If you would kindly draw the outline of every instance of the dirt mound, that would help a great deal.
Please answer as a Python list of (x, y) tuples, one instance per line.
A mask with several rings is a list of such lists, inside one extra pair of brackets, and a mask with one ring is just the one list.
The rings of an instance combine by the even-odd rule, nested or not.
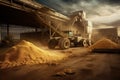
[(114, 42), (109, 39), (104, 38), (97, 41), (97, 42), (89, 47), (89, 49), (113, 49), (120, 48), (120, 46)]
[(15, 46), (14, 46), (7, 51), (5, 51), (7, 52), (3, 55), (4, 59), (1, 64), (1, 66), (0, 64), (1, 68), (5, 68), (17, 66), (25, 64), (35, 64), (50, 63), (55, 62), (61, 60), (65, 58), (65, 55), (58, 53), (54, 54), (56, 53), (52, 53), (44, 50), (40, 48), (39, 48), (33, 44), (27, 41), (24, 40), (22, 41)]

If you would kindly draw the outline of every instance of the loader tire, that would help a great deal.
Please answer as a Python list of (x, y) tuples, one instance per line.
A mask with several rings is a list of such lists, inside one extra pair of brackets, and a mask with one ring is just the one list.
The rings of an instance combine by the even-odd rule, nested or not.
[(83, 44), (84, 47), (86, 47), (90, 46), (90, 43), (88, 39), (84, 39)]
[(51, 39), (48, 43), (48, 48), (51, 49), (56, 49), (54, 48), (58, 45), (58, 41), (55, 39)]
[(89, 46), (93, 45), (92, 44), (91, 40), (87, 39), (86, 41), (88, 45)]
[(79, 46), (81, 47), (85, 46), (83, 45), (84, 39), (81, 39), (79, 42)]
[(84, 38), (83, 45), (84, 47), (88, 47), (89, 46), (89, 42), (85, 39)]
[(70, 47), (70, 40), (67, 38), (61, 38), (59, 41), (59, 45), (60, 49), (66, 49)]
[(89, 41), (90, 40), (85, 39), (81, 39), (79, 43), (79, 46), (82, 47), (86, 47), (90, 46)]

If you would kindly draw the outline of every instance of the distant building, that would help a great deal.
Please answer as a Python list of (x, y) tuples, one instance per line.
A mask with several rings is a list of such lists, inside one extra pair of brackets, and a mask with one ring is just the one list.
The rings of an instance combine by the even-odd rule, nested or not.
[[(35, 28), (24, 26), (10, 25), (9, 26), (9, 35), (10, 35), (14, 38), (12, 39), (19, 40), (20, 38), (20, 34), (22, 33), (31, 32), (35, 32)], [(3, 38), (7, 36), (7, 29), (6, 24), (0, 24), (0, 40), (5, 39)]]
[(118, 35), (117, 28), (104, 28), (102, 29), (93, 29), (92, 37), (92, 41), (95, 42), (100, 39), (102, 38), (106, 38), (110, 39), (115, 42), (118, 42)]

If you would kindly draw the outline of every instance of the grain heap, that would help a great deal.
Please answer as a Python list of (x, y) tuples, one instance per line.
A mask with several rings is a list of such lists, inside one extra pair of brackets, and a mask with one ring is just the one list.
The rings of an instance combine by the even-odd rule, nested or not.
[(5, 68), (17, 66), (25, 64), (35, 64), (50, 63), (55, 62), (63, 59), (67, 56), (64, 55), (59, 53), (55, 54), (56, 53), (51, 53), (40, 48), (39, 48), (33, 44), (27, 41), (24, 40), (22, 41), (15, 46), (14, 46), (8, 50), (6, 52), (3, 56), (4, 58), (0, 66), (1, 68)]
[(92, 50), (93, 49), (116, 49), (120, 48), (120, 46), (114, 42), (113, 42), (109, 39), (104, 38), (99, 40), (94, 44), (92, 45), (88, 48)]

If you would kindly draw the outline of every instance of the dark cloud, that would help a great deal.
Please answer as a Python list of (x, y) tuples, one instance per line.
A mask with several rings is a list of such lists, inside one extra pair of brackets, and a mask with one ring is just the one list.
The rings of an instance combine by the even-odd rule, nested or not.
[(120, 26), (120, 22), (119, 24), (120, 18), (120, 0), (36, 0), (36, 1), (45, 5), (54, 9), (59, 12), (64, 14), (67, 15), (75, 11), (84, 10), (87, 14), (88, 19), (92, 20), (93, 22), (97, 24), (99, 23), (102, 24), (100, 23), (104, 24), (108, 24), (112, 25), (112, 24), (116, 26), (115, 24), (117, 24), (117, 26)]
[[(101, 3), (105, 3), (116, 4), (120, 4), (120, 0), (95, 0)], [(62, 0), (63, 2), (68, 3), (76, 3), (80, 1), (83, 2), (81, 1), (89, 2), (93, 0)]]
[(79, 2), (79, 0), (61, 0), (64, 2), (69, 3), (73, 3), (71, 4)]
[(104, 2), (112, 4), (120, 4), (120, 0), (101, 0), (99, 1)]

